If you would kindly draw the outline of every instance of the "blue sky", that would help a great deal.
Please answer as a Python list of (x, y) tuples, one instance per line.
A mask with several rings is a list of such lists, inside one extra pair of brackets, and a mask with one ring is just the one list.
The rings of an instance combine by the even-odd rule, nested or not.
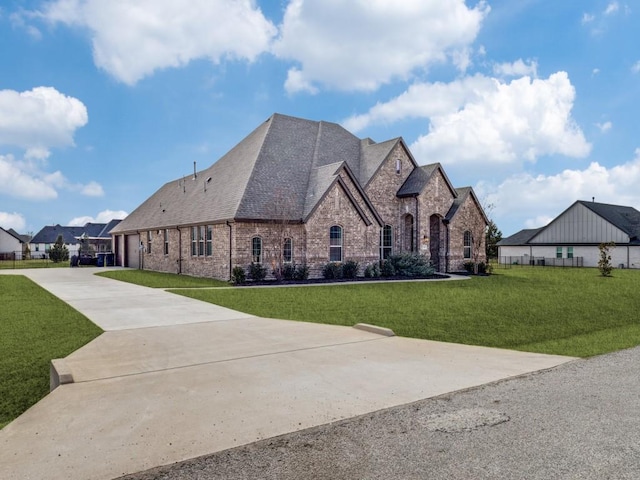
[(459, 0), (259, 0), (58, 0), (54, 1), (4, 0), (0, 5), (0, 224), (26, 234), (52, 224), (75, 225), (124, 217), (163, 184), (193, 171), (194, 160), (200, 169), (212, 164), (274, 112), (341, 124), (358, 136), (383, 141), (402, 135), (419, 164), (441, 162), (455, 187), (472, 186), (505, 236), (521, 229), (542, 226), (578, 199), (640, 207), (640, 2), (601, 0), (565, 1), (541, 0), (466, 2)]

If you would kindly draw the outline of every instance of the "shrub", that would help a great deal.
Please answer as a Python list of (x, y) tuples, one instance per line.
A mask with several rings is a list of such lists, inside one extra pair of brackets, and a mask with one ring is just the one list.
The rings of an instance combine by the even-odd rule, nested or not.
[(358, 274), (359, 266), (358, 262), (351, 260), (347, 260), (342, 266), (342, 274), (343, 278), (352, 279), (356, 278), (357, 274)]
[(328, 262), (323, 268), (322, 274), (325, 279), (338, 279), (342, 278), (342, 265), (337, 262)]
[(468, 261), (463, 263), (463, 268), (466, 272), (470, 273), (474, 273), (475, 267), (475, 263), (472, 261)]
[(406, 277), (425, 277), (433, 274), (435, 270), (431, 265), (429, 260), (424, 255), (413, 253), (403, 253), (389, 257), (388, 261), (392, 263), (395, 271), (395, 275)]
[(233, 268), (232, 273), (231, 280), (235, 285), (244, 283), (246, 279), (245, 272), (243, 268), (239, 266), (237, 266)]
[(615, 247), (615, 242), (610, 242), (606, 243), (600, 243), (599, 248), (600, 255), (598, 263), (598, 268), (602, 276), (607, 277), (611, 275), (613, 268), (611, 261), (610, 249)]
[(364, 277), (367, 278), (376, 278), (380, 276), (380, 270), (377, 262), (372, 264), (368, 265), (367, 266), (364, 271)]
[(290, 263), (288, 263), (283, 266), (282, 271), (282, 277), (286, 280), (293, 280), (295, 277), (296, 268), (294, 264)]
[(396, 275), (396, 270), (393, 263), (390, 259), (385, 259), (382, 264), (381, 273), (382, 277), (391, 277)]
[(266, 268), (262, 265), (258, 263), (254, 263), (252, 262), (249, 267), (249, 278), (255, 281), (261, 281), (265, 279), (267, 272)]
[(304, 264), (296, 267), (294, 273), (294, 279), (297, 280), (304, 280), (308, 279), (309, 275), (309, 267)]

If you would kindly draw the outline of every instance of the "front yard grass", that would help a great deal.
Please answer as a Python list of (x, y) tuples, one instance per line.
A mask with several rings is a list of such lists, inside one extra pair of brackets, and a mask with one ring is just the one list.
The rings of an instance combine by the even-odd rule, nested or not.
[(103, 331), (74, 309), (34, 283), (26, 277), (19, 275), (0, 275), (0, 380), (0, 429), (30, 407), (49, 392), (49, 360), (65, 357), (99, 335)]
[(517, 267), (509, 269), (497, 269), (493, 275), (460, 281), (436, 282), (396, 282), (368, 284), (275, 288), (248, 288), (174, 291), (180, 294), (259, 316), (349, 326), (362, 322), (390, 328), (400, 336), (553, 354), (586, 357), (640, 345), (640, 271), (615, 269), (611, 278), (601, 277), (595, 268), (566, 268)]

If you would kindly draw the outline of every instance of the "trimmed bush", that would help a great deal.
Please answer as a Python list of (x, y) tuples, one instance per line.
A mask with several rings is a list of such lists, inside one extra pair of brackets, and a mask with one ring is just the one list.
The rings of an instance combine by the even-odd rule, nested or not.
[(295, 265), (291, 263), (288, 263), (283, 266), (282, 271), (282, 277), (286, 280), (293, 280), (295, 277), (296, 268)]
[(232, 272), (231, 281), (235, 284), (241, 284), (245, 282), (246, 281), (246, 277), (245, 272), (243, 268), (239, 266), (237, 266), (233, 268)]
[(358, 262), (351, 260), (347, 260), (342, 266), (342, 274), (343, 278), (352, 279), (356, 278), (358, 273), (359, 267)]
[(396, 270), (392, 261), (390, 258), (383, 260), (381, 271), (381, 275), (384, 277), (391, 277), (396, 275)]
[(406, 277), (426, 277), (432, 275), (435, 271), (428, 259), (423, 255), (412, 253), (402, 253), (404, 254), (392, 255), (388, 260), (393, 266), (395, 271), (395, 275)]
[(325, 279), (338, 279), (342, 278), (342, 265), (337, 262), (328, 262), (323, 268), (322, 274)]
[(296, 266), (294, 274), (294, 279), (297, 280), (304, 280), (308, 279), (309, 275), (309, 267), (304, 264), (302, 265)]
[(376, 278), (380, 276), (380, 270), (378, 264), (379, 263), (374, 263), (367, 266), (364, 271), (364, 277), (367, 278)]
[(266, 268), (262, 265), (258, 263), (254, 263), (252, 262), (249, 267), (249, 278), (255, 281), (261, 281), (265, 279), (267, 272)]

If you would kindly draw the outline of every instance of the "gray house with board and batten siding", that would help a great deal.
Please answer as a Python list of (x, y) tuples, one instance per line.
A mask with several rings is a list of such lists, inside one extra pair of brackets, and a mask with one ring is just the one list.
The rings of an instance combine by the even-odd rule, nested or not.
[(611, 250), (612, 266), (620, 268), (640, 268), (640, 212), (632, 207), (607, 204), (585, 201), (577, 201), (546, 226), (541, 228), (522, 230), (513, 235), (498, 242), (500, 263), (512, 263), (558, 265), (570, 265), (596, 267), (599, 259), (599, 247), (601, 243), (613, 242), (616, 246)]

